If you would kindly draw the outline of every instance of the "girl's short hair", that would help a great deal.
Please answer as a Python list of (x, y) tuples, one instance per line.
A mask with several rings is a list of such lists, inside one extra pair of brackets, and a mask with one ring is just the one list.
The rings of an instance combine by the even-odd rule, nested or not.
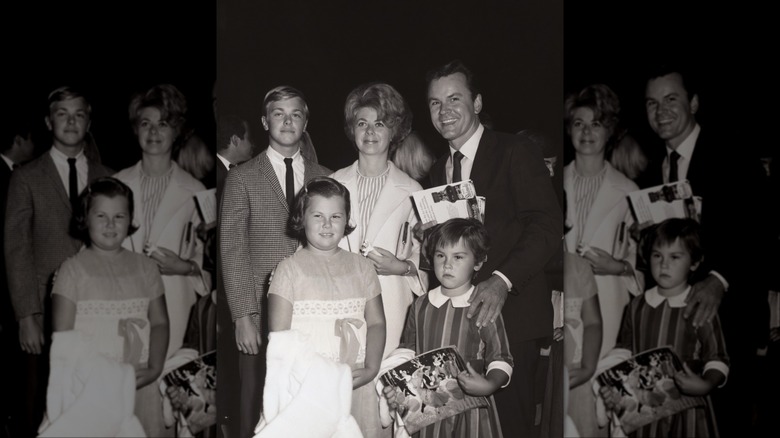
[(452, 218), (441, 224), (434, 226), (426, 235), (424, 245), (427, 257), (432, 261), (436, 250), (440, 247), (456, 245), (462, 238), (465, 246), (474, 254), (477, 263), (485, 261), (490, 245), (490, 238), (486, 229), (482, 223), (478, 220), (473, 218)]
[(678, 239), (683, 247), (689, 252), (692, 264), (699, 262), (703, 259), (704, 251), (701, 239), (699, 223), (695, 220), (690, 218), (671, 218), (651, 227), (643, 233), (642, 253), (648, 263), (654, 246), (659, 245), (671, 245)]
[(376, 111), (378, 120), (383, 121), (387, 127), (391, 129), (393, 134), (390, 140), (389, 155), (392, 155), (397, 145), (410, 133), (412, 121), (412, 114), (408, 105), (400, 93), (390, 85), (385, 83), (367, 83), (359, 86), (351, 91), (346, 99), (344, 111), (345, 119), (345, 133), (354, 144), (354, 129), (358, 111), (362, 108), (370, 108)]
[(113, 177), (101, 177), (89, 184), (79, 197), (77, 206), (77, 210), (74, 214), (70, 233), (90, 246), (91, 243), (88, 229), (87, 218), (94, 198), (98, 196), (104, 196), (110, 198), (121, 196), (127, 199), (129, 213), (131, 224), (129, 225), (127, 235), (130, 236), (138, 230), (138, 226), (132, 223), (134, 216), (134, 203), (132, 190), (125, 184), (119, 180)]
[(351, 209), (349, 190), (335, 179), (328, 177), (320, 176), (312, 179), (303, 187), (295, 198), (289, 222), (289, 227), (292, 233), (305, 245), (306, 243), (305, 228), (304, 223), (306, 210), (312, 197), (316, 195), (328, 198), (335, 197), (341, 197), (345, 203), (346, 223), (344, 235), (349, 235), (355, 228), (355, 226), (350, 225)]

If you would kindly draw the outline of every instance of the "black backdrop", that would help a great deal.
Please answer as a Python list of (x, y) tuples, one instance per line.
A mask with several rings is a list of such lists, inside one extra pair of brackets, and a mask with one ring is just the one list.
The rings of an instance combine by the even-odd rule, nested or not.
[(384, 81), (396, 87), (409, 103), (414, 114), (413, 127), (438, 154), (446, 151), (446, 144), (433, 129), (427, 112), (425, 74), (427, 70), (458, 57), (473, 70), (482, 86), (483, 110), (491, 116), (497, 130), (509, 132), (530, 128), (545, 134), (558, 148), (563, 143), (560, 129), (563, 71), (563, 2), (559, 0), (512, 2), (493, 1), (469, 2), (468, 8), (456, 2), (373, 2), (333, 1), (311, 2), (304, 7), (299, 4), (231, 0), (218, 2), (218, 86), (218, 113), (236, 113), (249, 120), (261, 149), (268, 145), (260, 123), (262, 100), (268, 89), (283, 84), (294, 86), (306, 95), (311, 114), (308, 127), (321, 163), (334, 170), (346, 166), (356, 159), (357, 154), (343, 130), (343, 105), (348, 92), (359, 84), (370, 81)]

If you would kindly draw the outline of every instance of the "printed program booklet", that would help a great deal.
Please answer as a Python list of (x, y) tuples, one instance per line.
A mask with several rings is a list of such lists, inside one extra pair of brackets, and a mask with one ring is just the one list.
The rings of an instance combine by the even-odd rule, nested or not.
[(694, 195), (688, 180), (674, 183), (664, 184), (628, 193), (631, 208), (637, 223), (640, 228), (659, 223), (670, 218), (692, 218), (700, 222), (702, 198)]
[(443, 185), (415, 192), (412, 195), (416, 209), (420, 217), (420, 222), (424, 224), (431, 222), (439, 224), (453, 218), (475, 218), (484, 223), (485, 205), (485, 198), (477, 195), (474, 185), (470, 179), (456, 183)]
[(195, 434), (210, 426), (216, 424), (216, 349), (198, 357), (182, 365), (166, 374), (163, 378), (166, 385), (178, 387), (186, 396), (185, 410), (183, 414), (191, 432)]
[(661, 418), (667, 417), (688, 409), (706, 404), (704, 398), (684, 395), (678, 389), (674, 381), (674, 374), (683, 370), (681, 361), (671, 347), (665, 346), (641, 352), (610, 368), (597, 376), (599, 385), (610, 387), (621, 396), (616, 411), (623, 431), (628, 434)]
[(448, 346), (425, 352), (383, 374), (380, 378), (384, 385), (394, 387), (396, 400), (398, 404), (397, 415), (401, 416), (405, 428), (410, 435), (415, 433), (426, 426), (470, 409), (487, 407), (489, 402), (486, 397), (476, 397), (465, 394), (458, 385), (457, 374), (466, 369), (464, 361), (454, 346)]

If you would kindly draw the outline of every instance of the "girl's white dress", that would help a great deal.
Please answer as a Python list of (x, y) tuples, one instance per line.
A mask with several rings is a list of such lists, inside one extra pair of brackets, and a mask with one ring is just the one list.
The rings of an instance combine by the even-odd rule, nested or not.
[[(293, 309), (291, 328), (305, 334), (315, 346), (317, 353), (334, 361), (348, 364), (354, 369), (362, 368), (365, 361), (366, 325), (364, 314), (366, 302), (382, 293), (379, 281), (372, 263), (362, 256), (342, 250), (327, 256), (316, 254), (306, 249), (302, 249), (282, 261), (275, 270), (269, 292), (292, 303)], [(370, 383), (353, 391), (352, 412), (365, 436), (376, 436), (369, 431), (381, 426), (379, 422), (378, 400), (374, 385)]]

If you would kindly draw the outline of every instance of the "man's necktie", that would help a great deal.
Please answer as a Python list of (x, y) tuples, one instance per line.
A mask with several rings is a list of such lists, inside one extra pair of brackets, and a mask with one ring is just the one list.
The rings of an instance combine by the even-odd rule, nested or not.
[(454, 183), (462, 181), (461, 165), (461, 161), (464, 156), (460, 151), (456, 151), (453, 155), (453, 171), (452, 182)]
[(13, 163), (12, 168), (12, 170), (15, 170), (19, 168), (20, 166), (21, 165), (17, 163)]
[(669, 180), (668, 178), (669, 183), (678, 182), (678, 161), (681, 156), (680, 154), (673, 150), (669, 155)]
[(76, 158), (68, 158), (67, 160), (69, 167), (69, 195), (72, 206), (74, 212), (77, 211), (78, 199), (78, 176), (76, 166)]
[(229, 164), (228, 168), (231, 169), (237, 166), (235, 165), (237, 164), (231, 163), (229, 163)]
[(292, 209), (295, 192), (294, 189), (294, 174), (292, 166), (293, 158), (284, 158), (286, 168), (285, 183), (286, 181), (285, 187), (287, 202), (290, 209)]

